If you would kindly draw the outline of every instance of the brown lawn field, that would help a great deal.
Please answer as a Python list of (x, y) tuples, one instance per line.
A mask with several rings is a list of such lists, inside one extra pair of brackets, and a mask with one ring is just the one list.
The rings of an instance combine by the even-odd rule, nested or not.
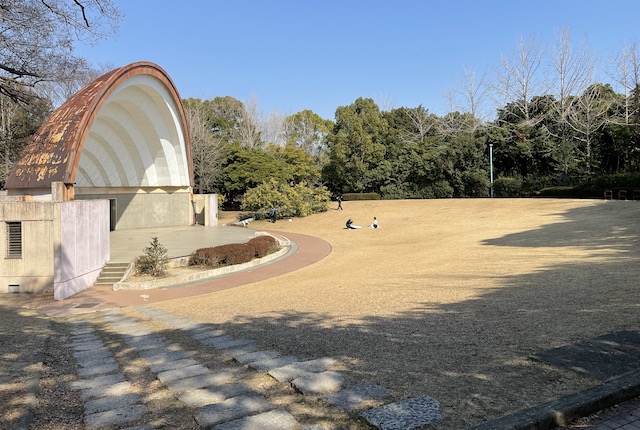
[[(610, 332), (640, 329), (640, 202), (555, 199), (453, 199), (449, 200), (421, 200), (344, 202), (340, 212), (334, 202), (327, 212), (272, 224), (264, 221), (252, 222), (251, 229), (300, 233), (320, 238), (331, 244), (331, 253), (319, 262), (286, 275), (214, 293), (156, 304), (163, 309), (214, 325), (238, 337), (249, 337), (265, 348), (301, 357), (334, 357), (340, 364), (340, 370), (350, 383), (372, 381), (390, 389), (390, 401), (427, 394), (438, 401), (445, 419), (429, 429), (461, 429), (597, 385), (597, 380), (530, 359), (532, 354)], [(357, 230), (344, 229), (348, 217), (364, 228)], [(376, 215), (380, 229), (366, 228)]]

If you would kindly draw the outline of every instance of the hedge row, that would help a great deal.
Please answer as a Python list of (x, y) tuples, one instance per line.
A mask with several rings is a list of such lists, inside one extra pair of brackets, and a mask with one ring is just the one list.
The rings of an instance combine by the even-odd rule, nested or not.
[(197, 266), (207, 268), (214, 268), (245, 263), (257, 258), (261, 258), (278, 250), (279, 248), (279, 243), (274, 237), (266, 235), (253, 238), (244, 244), (229, 244), (212, 247), (198, 249), (191, 254), (188, 263), (189, 266)]
[(346, 193), (342, 195), (342, 200), (345, 201), (369, 200), (381, 200), (381, 198), (380, 194), (373, 192), (369, 193)]

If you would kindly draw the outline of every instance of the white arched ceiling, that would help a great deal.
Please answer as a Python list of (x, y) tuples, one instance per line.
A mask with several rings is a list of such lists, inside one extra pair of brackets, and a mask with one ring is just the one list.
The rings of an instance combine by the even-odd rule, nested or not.
[(101, 106), (90, 127), (81, 153), (75, 180), (77, 187), (137, 187), (190, 186), (190, 180), (185, 138), (185, 129), (186, 125), (182, 123), (179, 108), (165, 84), (154, 76), (141, 74), (131, 77), (118, 86)]

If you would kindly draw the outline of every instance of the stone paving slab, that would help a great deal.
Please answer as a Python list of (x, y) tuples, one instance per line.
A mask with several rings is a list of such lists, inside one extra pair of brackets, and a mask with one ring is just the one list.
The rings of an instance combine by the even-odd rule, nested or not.
[(322, 358), (318, 359), (292, 363), (278, 368), (272, 369), (267, 373), (280, 382), (289, 382), (301, 376), (311, 373), (315, 373), (322, 372), (327, 370), (337, 362), (331, 358)]
[(94, 329), (90, 327), (85, 327), (87, 328), (74, 328), (69, 331), (70, 334), (74, 336), (78, 335), (82, 335), (86, 334), (95, 333), (95, 329)]
[(162, 383), (166, 384), (173, 381), (207, 374), (211, 372), (208, 368), (200, 364), (196, 364), (191, 366), (164, 371), (157, 374), (156, 376)]
[(118, 409), (126, 406), (130, 406), (135, 404), (142, 403), (141, 397), (135, 393), (129, 393), (118, 396), (104, 397), (89, 401), (84, 403), (85, 414), (89, 415), (94, 413), (107, 411), (113, 409)]
[(385, 398), (388, 394), (388, 389), (380, 385), (369, 382), (362, 382), (340, 391), (336, 393), (331, 393), (325, 396), (325, 399), (330, 403), (336, 406), (343, 411), (352, 412), (363, 408), (363, 406), (372, 401), (379, 401)]
[(94, 332), (89, 333), (81, 335), (72, 335), (71, 340), (72, 341), (68, 344), (63, 345), (63, 346), (68, 347), (84, 342), (95, 341), (99, 340), (99, 339), (94, 330)]
[(440, 412), (440, 405), (437, 401), (428, 396), (423, 396), (412, 398), (366, 411), (360, 414), (372, 425), (382, 430), (412, 430), (442, 420), (443, 416)]
[(220, 403), (205, 406), (199, 409), (194, 412), (194, 417), (200, 426), (207, 427), (226, 422), (268, 411), (274, 407), (261, 396), (240, 396), (228, 399)]
[(294, 356), (280, 356), (275, 358), (252, 361), (248, 363), (249, 367), (259, 371), (268, 372), (273, 369), (297, 362), (299, 361), (299, 358)]
[(156, 430), (158, 429), (154, 426), (150, 424), (143, 424), (143, 425), (131, 427), (129, 427), (121, 429), (122, 430)]
[(135, 348), (139, 350), (146, 349), (151, 349), (159, 347), (164, 347), (169, 346), (171, 342), (167, 339), (159, 336), (154, 335), (146, 337), (134, 339), (126, 339), (128, 344)]
[(333, 371), (325, 371), (325, 372), (310, 374), (306, 374), (293, 380), (292, 385), (295, 389), (306, 395), (319, 394), (323, 394), (340, 391), (344, 383), (344, 378), (340, 373)]
[(71, 385), (73, 389), (78, 390), (93, 388), (108, 385), (112, 385), (121, 382), (125, 381), (126, 379), (123, 374), (118, 373), (118, 374), (101, 375), (77, 381), (73, 381)]
[(640, 332), (630, 331), (620, 331), (589, 339), (565, 346), (548, 350), (532, 355), (532, 358), (597, 379), (601, 381), (606, 381), (637, 369), (640, 367)]
[(99, 365), (91, 366), (91, 365), (79, 368), (77, 371), (78, 376), (83, 377), (87, 377), (106, 374), (118, 371), (119, 367), (115, 361), (111, 362), (113, 363), (108, 363)]
[(175, 316), (168, 314), (165, 316), (161, 317), (158, 314), (157, 318), (161, 320), (165, 323), (180, 329), (185, 330), (197, 329), (200, 325), (200, 324), (188, 318), (184, 317)]
[(125, 334), (133, 339), (139, 338), (143, 338), (146, 336), (150, 336), (155, 333), (150, 329), (146, 327), (142, 324), (138, 322), (132, 322), (127, 324), (123, 324), (110, 322), (112, 326), (116, 328), (119, 333)]
[(82, 360), (86, 359), (90, 360), (94, 360), (105, 357), (111, 357), (112, 355), (111, 351), (103, 345), (99, 347), (92, 350), (82, 351), (76, 351), (72, 354), (76, 360)]
[(201, 388), (208, 387), (218, 386), (232, 382), (234, 382), (234, 373), (224, 370), (222, 371), (212, 372), (204, 375), (200, 375), (171, 382), (167, 384), (167, 388), (174, 393), (179, 393), (185, 391)]
[(95, 360), (87, 359), (80, 360), (76, 360), (79, 366), (83, 368), (99, 366), (113, 364), (115, 365), (115, 360), (113, 356), (109, 355)]
[(191, 358), (191, 355), (187, 352), (183, 350), (177, 351), (153, 350), (149, 351), (141, 351), (140, 354), (150, 365), (158, 365), (163, 364), (177, 360)]
[(119, 396), (128, 393), (132, 390), (132, 385), (128, 381), (124, 381), (110, 386), (104, 387), (99, 387), (87, 389), (81, 391), (81, 398), (84, 400), (95, 398), (111, 396)]
[(222, 385), (196, 389), (183, 392), (177, 394), (178, 399), (187, 406), (192, 407), (202, 407), (210, 404), (219, 403), (230, 398), (245, 395), (249, 395), (251, 391), (248, 387), (243, 384), (237, 383), (229, 383)]
[(293, 416), (284, 410), (279, 409), (240, 419), (221, 424), (215, 427), (215, 430), (291, 430), (298, 427), (298, 423)]
[(244, 345), (248, 345), (253, 343), (252, 339), (242, 338), (240, 339), (232, 339), (228, 341), (224, 342), (220, 342), (216, 345), (214, 346), (218, 349), (222, 349), (222, 350), (230, 348), (239, 347)]
[(256, 351), (258, 352), (253, 352), (234, 357), (235, 360), (242, 364), (246, 364), (255, 361), (272, 359), (280, 356), (281, 354), (276, 351)]
[(133, 405), (120, 408), (88, 415), (85, 416), (84, 420), (86, 425), (91, 428), (96, 428), (121, 424), (142, 418), (147, 412), (147, 408), (143, 405)]
[(191, 358), (187, 358), (168, 362), (163, 364), (155, 365), (150, 366), (150, 370), (154, 373), (159, 373), (165, 371), (186, 367), (194, 365), (199, 363), (197, 361)]
[(100, 348), (104, 346), (103, 342), (100, 340), (96, 340), (94, 341), (84, 342), (68, 344), (64, 345), (65, 347), (69, 347), (79, 352), (80, 351), (92, 351), (96, 349)]
[(238, 356), (258, 351), (258, 347), (253, 343), (249, 343), (241, 346), (226, 348), (222, 349), (222, 353), (230, 357), (235, 358)]
[(143, 425), (131, 427), (129, 427), (121, 429), (122, 430), (156, 430), (158, 429), (154, 426), (150, 424), (143, 424)]
[(233, 336), (227, 335), (223, 335), (221, 336), (212, 336), (199, 339), (200, 342), (206, 345), (218, 348), (218, 345), (234, 340)]
[(189, 333), (193, 338), (198, 340), (201, 341), (206, 339), (220, 337), (225, 336), (224, 332), (220, 330), (214, 330), (208, 329), (205, 331), (201, 331), (197, 332), (194, 334)]

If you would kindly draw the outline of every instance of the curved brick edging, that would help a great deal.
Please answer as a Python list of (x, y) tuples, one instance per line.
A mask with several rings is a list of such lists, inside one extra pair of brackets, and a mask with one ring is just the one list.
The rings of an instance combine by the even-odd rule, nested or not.
[(210, 293), (240, 286), (279, 276), (298, 270), (315, 263), (326, 257), (331, 251), (331, 245), (322, 239), (304, 234), (278, 231), (268, 231), (267, 233), (290, 240), (292, 248), (289, 254), (274, 261), (228, 275), (196, 281), (186, 284), (148, 290), (144, 295), (138, 290), (123, 290), (113, 291), (111, 286), (94, 286), (62, 301), (54, 301), (52, 296), (39, 296), (37, 300), (33, 299), (28, 303), (27, 307), (39, 310), (50, 316), (59, 317), (97, 311), (110, 308), (116, 308), (130, 306), (136, 306)]
[(121, 281), (113, 284), (113, 290), (144, 290), (151, 289), (196, 281), (211, 278), (244, 270), (267, 263), (283, 256), (290, 252), (291, 246), (289, 245), (272, 254), (245, 263), (217, 268), (209, 270), (196, 271), (192, 273), (140, 282), (135, 282)]

